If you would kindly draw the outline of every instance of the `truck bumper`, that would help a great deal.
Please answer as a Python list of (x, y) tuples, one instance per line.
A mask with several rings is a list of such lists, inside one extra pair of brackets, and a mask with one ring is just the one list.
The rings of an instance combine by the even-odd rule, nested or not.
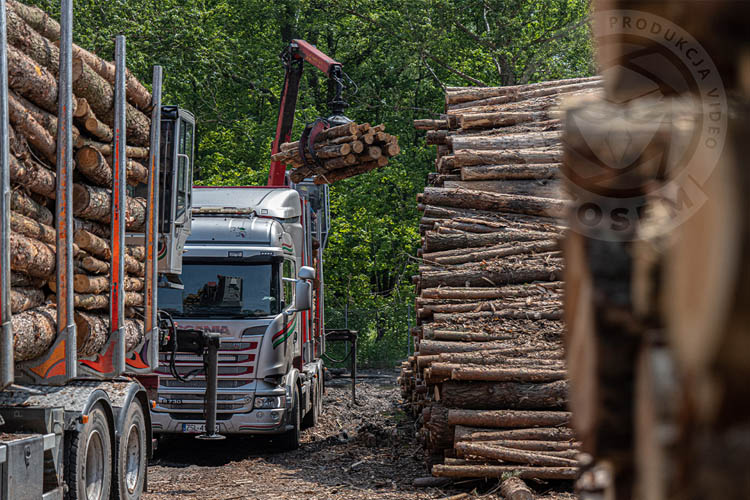
[[(264, 410), (256, 409), (250, 412), (234, 414), (229, 419), (224, 419), (222, 414), (218, 415), (217, 421), (218, 433), (227, 435), (232, 434), (280, 434), (288, 431), (286, 408)], [(154, 434), (166, 433), (173, 434), (185, 434), (198, 433), (194, 430), (187, 430), (183, 424), (205, 424), (205, 420), (194, 420), (173, 418), (168, 412), (151, 411), (152, 427)]]

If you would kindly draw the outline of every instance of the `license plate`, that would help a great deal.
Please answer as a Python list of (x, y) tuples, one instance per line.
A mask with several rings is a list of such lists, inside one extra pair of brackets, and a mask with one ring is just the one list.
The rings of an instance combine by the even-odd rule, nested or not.
[[(205, 433), (206, 428), (205, 424), (189, 424), (185, 423), (187, 424), (182, 424), (182, 433)], [(219, 430), (219, 425), (217, 422), (216, 427), (216, 432), (220, 431)]]

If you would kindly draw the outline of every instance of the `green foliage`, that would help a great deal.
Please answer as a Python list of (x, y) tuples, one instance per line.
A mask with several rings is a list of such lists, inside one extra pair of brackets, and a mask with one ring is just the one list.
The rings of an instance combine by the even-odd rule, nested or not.
[[(387, 365), (406, 354), (408, 322), (415, 295), (409, 278), (418, 271), (414, 256), (420, 240), (415, 195), (423, 190), (427, 173), (433, 170), (435, 152), (412, 127), (412, 119), (436, 116), (443, 111), (443, 86), (508, 85), (566, 77), (589, 76), (593, 71), (587, 21), (588, 0), (409, 0), (287, 0), (274, 2), (255, 0), (75, 0), (75, 41), (102, 55), (112, 54), (114, 34), (127, 35), (129, 68), (144, 82), (151, 82), (151, 65), (160, 63), (165, 69), (165, 102), (178, 104), (196, 113), (199, 140), (196, 183), (210, 185), (264, 184), (284, 77), (279, 55), (291, 38), (304, 38), (341, 62), (355, 84), (347, 88), (348, 116), (358, 122), (385, 123), (388, 131), (399, 136), (402, 153), (383, 169), (335, 184), (331, 189), (333, 226), (326, 254), (327, 310), (329, 327), (342, 327), (345, 307), (352, 311), (350, 326), (361, 331), (361, 363)], [(297, 109), (294, 136), (298, 136), (305, 123), (326, 114), (330, 92), (326, 77), (309, 66), (304, 76)], [(30, 1), (55, 14), (60, 3), (52, 0)]]

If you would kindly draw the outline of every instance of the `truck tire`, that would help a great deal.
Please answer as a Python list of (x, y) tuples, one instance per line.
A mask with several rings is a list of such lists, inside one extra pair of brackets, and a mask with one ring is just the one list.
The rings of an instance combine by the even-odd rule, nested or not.
[(305, 429), (313, 427), (318, 424), (319, 416), (319, 401), (321, 396), (317, 379), (311, 384), (310, 388), (312, 395), (311, 407), (303, 419), (303, 428)]
[(84, 426), (82, 431), (66, 433), (64, 471), (68, 489), (64, 497), (68, 500), (109, 500), (110, 492), (112, 468), (112, 449), (110, 424), (104, 409), (101, 403), (97, 403), (88, 413), (88, 421)]
[(293, 399), (290, 417), (290, 422), (294, 427), (281, 436), (281, 447), (286, 451), (290, 451), (298, 449), (300, 445), (301, 415), (299, 389), (295, 386), (293, 394)]
[(135, 398), (130, 404), (126, 413), (121, 434), (118, 439), (117, 447), (115, 472), (116, 476), (113, 482), (113, 497), (117, 500), (134, 500), (140, 498), (144, 485), (147, 462), (147, 432), (143, 410), (139, 401)]

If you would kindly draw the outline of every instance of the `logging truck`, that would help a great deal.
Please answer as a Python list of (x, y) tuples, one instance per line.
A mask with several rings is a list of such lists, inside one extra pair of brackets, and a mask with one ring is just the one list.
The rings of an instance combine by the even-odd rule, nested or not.
[[(221, 345), (218, 355), (218, 376), (216, 432), (220, 434), (278, 434), (284, 449), (298, 448), (301, 425), (314, 426), (322, 409), (323, 367), (321, 356), (325, 349), (323, 330), (323, 284), (322, 253), (328, 230), (328, 188), (303, 181), (292, 188), (276, 187), (195, 187), (192, 226), (183, 257), (182, 289), (162, 288), (159, 293), (160, 308), (171, 315), (179, 328), (215, 332), (221, 335)], [(202, 359), (194, 354), (179, 353), (175, 360), (163, 352), (159, 373), (158, 399), (151, 412), (154, 433), (205, 433), (204, 414), (205, 383), (202, 376), (191, 379), (190, 373), (202, 367)]]
[[(179, 287), (183, 246), (189, 230), (195, 120), (189, 112), (161, 103), (162, 68), (154, 66), (152, 92), (126, 73), (124, 36), (116, 37), (114, 65), (72, 44), (72, 1), (62, 0), (60, 24), (35, 7), (0, 0), (0, 267), (0, 499), (138, 499), (146, 486), (146, 467), (153, 448), (151, 413), (158, 376), (154, 374), (160, 350), (197, 352), (215, 361), (218, 336), (201, 332), (179, 330), (157, 310), (157, 286)], [(44, 157), (45, 144), (53, 154)]]
[[(322, 409), (324, 382), (322, 356), (325, 352), (323, 255), (329, 228), (328, 187), (303, 178), (294, 183), (282, 162), (272, 160), (267, 187), (203, 187), (194, 189), (191, 232), (185, 247), (183, 289), (161, 288), (160, 303), (181, 329), (210, 332), (221, 336), (217, 368), (217, 386), (213, 396), (208, 383), (214, 378), (197, 375), (202, 359), (192, 354), (162, 355), (157, 401), (151, 412), (154, 433), (269, 434), (278, 435), (283, 449), (297, 449), (302, 426), (314, 426)], [(303, 62), (308, 61), (330, 77), (338, 91), (331, 104), (331, 116), (304, 128), (300, 158), (307, 156), (304, 147), (314, 143), (315, 135), (329, 128), (351, 123), (345, 116), (341, 65), (303, 40), (294, 40), (283, 55), (286, 76), (272, 155), (279, 153), (281, 144), (290, 140)], [(207, 403), (216, 406), (216, 420), (204, 418)]]

